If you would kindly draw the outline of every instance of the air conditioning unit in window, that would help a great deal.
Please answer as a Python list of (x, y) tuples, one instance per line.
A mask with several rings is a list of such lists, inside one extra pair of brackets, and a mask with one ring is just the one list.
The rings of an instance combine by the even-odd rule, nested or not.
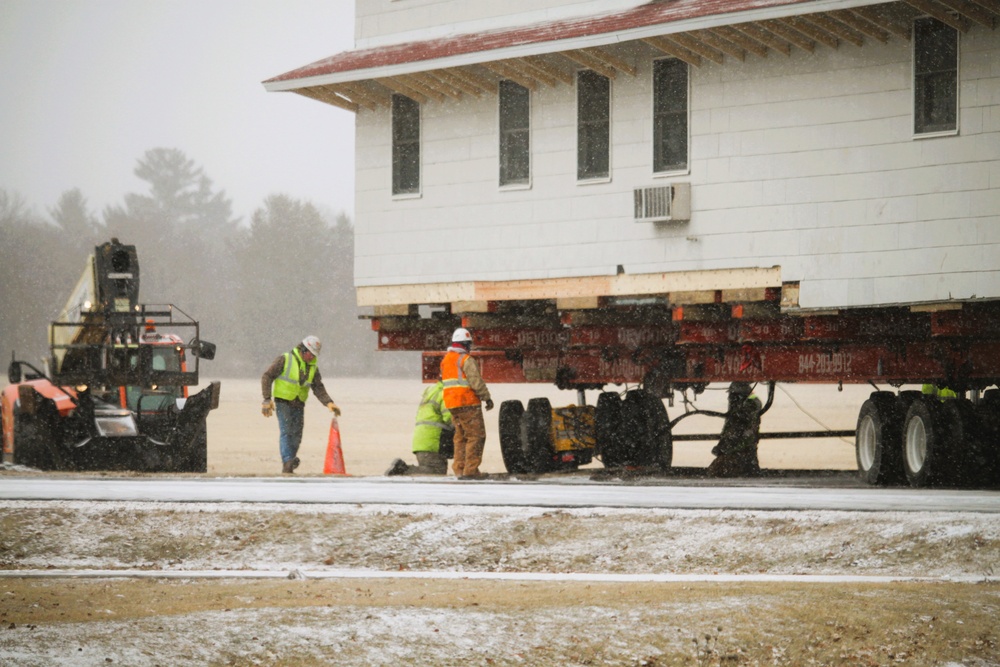
[(690, 220), (690, 182), (680, 182), (662, 186), (643, 188), (635, 188), (634, 193), (634, 217), (636, 222), (677, 222)]

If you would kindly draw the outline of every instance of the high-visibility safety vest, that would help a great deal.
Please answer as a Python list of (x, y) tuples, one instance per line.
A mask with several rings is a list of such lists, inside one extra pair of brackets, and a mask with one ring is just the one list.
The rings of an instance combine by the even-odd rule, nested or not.
[(440, 381), (434, 385), (429, 386), (423, 393), (416, 417), (416, 423), (413, 436), (412, 451), (439, 452), (440, 435), (444, 429), (451, 429), (451, 414), (443, 404), (443, 395), (444, 385)]
[(441, 362), (441, 376), (444, 387), (443, 393), (445, 406), (449, 409), (467, 406), (479, 405), (481, 401), (470, 386), (464, 370), (464, 364), (470, 355), (464, 351), (458, 351), (450, 347)]
[(288, 400), (298, 400), (304, 403), (307, 399), (316, 373), (317, 367), (316, 358), (309, 362), (302, 359), (300, 351), (297, 347), (295, 349), (284, 354), (284, 365), (282, 373), (273, 383), (273, 398)]
[(957, 392), (947, 387), (939, 389), (933, 384), (922, 384), (922, 394), (926, 396), (935, 396), (942, 400), (957, 398), (958, 396)]

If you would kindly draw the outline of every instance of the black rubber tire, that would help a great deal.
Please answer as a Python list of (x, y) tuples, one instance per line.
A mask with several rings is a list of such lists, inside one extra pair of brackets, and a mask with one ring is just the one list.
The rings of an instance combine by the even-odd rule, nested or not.
[(906, 480), (902, 462), (903, 450), (902, 430), (904, 414), (901, 410), (902, 403), (891, 392), (873, 392), (860, 409), (856, 429), (856, 458), (859, 475), (863, 481), (874, 486), (884, 486), (900, 484)]
[(943, 402), (933, 397), (915, 400), (909, 408), (904, 421), (904, 469), (911, 487), (946, 486), (955, 478), (960, 462), (957, 456), (959, 448), (963, 440), (962, 425), (957, 411), (950, 406), (951, 401)]
[(671, 430), (667, 411), (662, 400), (647, 391), (643, 391), (642, 399), (646, 422), (647, 432), (646, 439), (649, 464), (657, 467), (665, 472), (671, 468), (673, 451)]
[(622, 404), (622, 437), (625, 442), (624, 448), (626, 465), (641, 467), (663, 467), (660, 460), (665, 456), (664, 448), (669, 448), (669, 458), (672, 459), (672, 439), (667, 439), (665, 445), (663, 435), (664, 429), (662, 422), (665, 418), (665, 409), (661, 401), (645, 390), (638, 389), (627, 392)]
[(965, 398), (956, 398), (944, 401), (946, 410), (953, 414), (953, 418), (959, 425), (960, 432), (955, 435), (955, 448), (952, 454), (954, 468), (949, 481), (952, 485), (960, 487), (980, 487), (988, 485), (992, 479), (991, 458), (985, 436), (986, 430), (982, 428), (979, 413), (971, 401)]
[(597, 444), (596, 450), (605, 468), (617, 468), (625, 465), (625, 459), (624, 444), (622, 440), (622, 402), (619, 394), (612, 392), (603, 392), (598, 397), (595, 413), (595, 428)]
[(522, 429), (521, 425), (524, 413), (523, 404), (518, 400), (509, 400), (501, 403), (498, 415), (498, 423), (500, 446), (503, 461), (508, 473), (513, 474), (524, 474), (529, 472), (528, 466), (524, 451), (524, 443), (522, 439)]
[(551, 437), (551, 427), (552, 413), (549, 398), (540, 397), (529, 400), (522, 422), (522, 430), (525, 446), (525, 456), (529, 472), (538, 473), (545, 473), (555, 468), (555, 453)]
[(988, 486), (995, 486), (1000, 485), (1000, 389), (990, 389), (984, 392), (981, 402), (975, 407), (980, 427), (979, 438), (980, 450), (986, 461), (984, 473), (984, 484)]

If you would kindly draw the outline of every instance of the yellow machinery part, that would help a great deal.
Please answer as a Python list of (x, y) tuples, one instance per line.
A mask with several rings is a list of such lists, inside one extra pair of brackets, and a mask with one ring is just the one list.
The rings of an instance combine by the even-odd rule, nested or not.
[(579, 406), (571, 405), (565, 407), (552, 409), (552, 414), (550, 436), (555, 451), (559, 452), (592, 449), (596, 448), (596, 408), (592, 406)]

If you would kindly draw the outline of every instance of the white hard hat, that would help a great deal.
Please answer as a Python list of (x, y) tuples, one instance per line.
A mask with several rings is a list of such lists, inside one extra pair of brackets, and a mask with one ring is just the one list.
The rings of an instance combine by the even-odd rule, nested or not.
[(315, 336), (308, 336), (303, 339), (302, 344), (310, 353), (317, 357), (319, 356), (322, 345), (319, 339)]
[(465, 342), (472, 343), (472, 338), (471, 334), (466, 328), (459, 328), (454, 331), (452, 338), (452, 342), (467, 343)]

